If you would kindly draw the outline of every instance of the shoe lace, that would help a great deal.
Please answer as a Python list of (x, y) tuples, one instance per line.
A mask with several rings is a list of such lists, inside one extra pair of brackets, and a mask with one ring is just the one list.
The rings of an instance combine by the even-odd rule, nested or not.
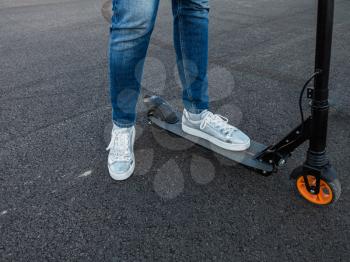
[(238, 129), (233, 126), (228, 124), (228, 120), (227, 118), (223, 116), (218, 114), (214, 114), (210, 112), (208, 112), (203, 119), (200, 125), (200, 129), (204, 129), (207, 125), (211, 126), (216, 129), (218, 130), (225, 135), (231, 136), (234, 132), (238, 130)]
[(131, 133), (123, 131), (117, 130), (113, 130), (112, 133), (112, 137), (110, 143), (106, 149), (106, 150), (110, 150), (110, 155), (112, 162), (119, 161), (129, 161), (131, 158), (131, 154), (129, 146), (130, 134)]

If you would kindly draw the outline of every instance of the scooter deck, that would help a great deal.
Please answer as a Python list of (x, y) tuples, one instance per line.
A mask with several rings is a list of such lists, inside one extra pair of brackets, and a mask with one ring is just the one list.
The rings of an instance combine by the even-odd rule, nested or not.
[[(229, 159), (249, 167), (270, 173), (273, 171), (273, 167), (266, 163), (260, 161), (256, 159), (256, 156), (268, 147), (252, 140), (250, 148), (244, 151), (233, 151), (227, 150), (215, 145), (204, 139), (194, 136), (188, 134), (184, 132), (183, 133), (181, 121), (182, 114), (175, 110), (171, 106), (172, 114), (173, 114), (171, 123), (167, 122), (158, 115), (154, 113), (157, 108), (162, 106), (158, 103), (155, 103), (151, 108), (148, 115), (149, 120), (155, 125), (176, 135), (186, 139), (205, 148), (209, 149)], [(145, 103), (149, 105), (152, 101), (148, 98), (148, 100), (145, 99)], [(177, 122), (173, 120), (177, 118)], [(168, 109), (169, 111), (169, 105), (167, 105)], [(158, 96), (157, 99), (161, 99)]]

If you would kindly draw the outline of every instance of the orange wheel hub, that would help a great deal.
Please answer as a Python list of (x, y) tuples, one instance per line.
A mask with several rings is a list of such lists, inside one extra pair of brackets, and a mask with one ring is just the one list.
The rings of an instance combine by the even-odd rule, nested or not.
[[(325, 205), (331, 203), (333, 198), (333, 193), (331, 188), (327, 182), (321, 179), (320, 180), (320, 189), (318, 194), (313, 193), (308, 190), (306, 186), (305, 181), (303, 176), (300, 176), (297, 180), (296, 185), (299, 192), (306, 200), (315, 204), (321, 205)], [(307, 177), (308, 181), (310, 187), (316, 187), (316, 178), (313, 176), (308, 175)]]

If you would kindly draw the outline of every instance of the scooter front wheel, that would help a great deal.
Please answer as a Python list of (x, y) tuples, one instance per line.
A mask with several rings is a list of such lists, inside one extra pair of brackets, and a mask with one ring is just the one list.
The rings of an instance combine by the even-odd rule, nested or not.
[(320, 188), (318, 194), (314, 190), (316, 187), (316, 177), (312, 175), (306, 175), (310, 189), (307, 188), (305, 179), (303, 174), (300, 174), (296, 180), (296, 187), (300, 195), (307, 201), (317, 205), (328, 205), (332, 204), (338, 200), (340, 196), (341, 192), (341, 186), (339, 181), (337, 178), (331, 179), (321, 176), (320, 179)]

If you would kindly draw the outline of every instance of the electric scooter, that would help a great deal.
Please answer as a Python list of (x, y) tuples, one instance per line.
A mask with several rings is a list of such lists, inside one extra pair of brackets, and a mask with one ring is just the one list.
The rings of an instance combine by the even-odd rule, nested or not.
[[(296, 180), (295, 185), (300, 195), (306, 200), (317, 205), (329, 205), (334, 203), (339, 199), (341, 192), (341, 186), (334, 169), (327, 158), (326, 151), (326, 147), (329, 105), (328, 100), (328, 88), (330, 65), (333, 24), (334, 8), (334, 0), (318, 0), (316, 45), (315, 64), (315, 71), (307, 81), (301, 91), (299, 99), (299, 106), (301, 117), (301, 124), (294, 129), (281, 140), (275, 144), (268, 146), (252, 141), (249, 149), (242, 152), (229, 151), (221, 148), (203, 139), (184, 133), (181, 126), (181, 114), (162, 98), (158, 96), (144, 96), (144, 102), (148, 109), (148, 118), (150, 123), (215, 152), (229, 159), (237, 162), (245, 166), (253, 169), (262, 175), (267, 176), (277, 172), (279, 168), (283, 166), (294, 150), (308, 140), (309, 146), (305, 162), (300, 166), (294, 169), (289, 178)], [(311, 99), (311, 115), (305, 119), (302, 106), (302, 100), (306, 89), (308, 99)], [(313, 87), (308, 86), (313, 79), (314, 81)]]

